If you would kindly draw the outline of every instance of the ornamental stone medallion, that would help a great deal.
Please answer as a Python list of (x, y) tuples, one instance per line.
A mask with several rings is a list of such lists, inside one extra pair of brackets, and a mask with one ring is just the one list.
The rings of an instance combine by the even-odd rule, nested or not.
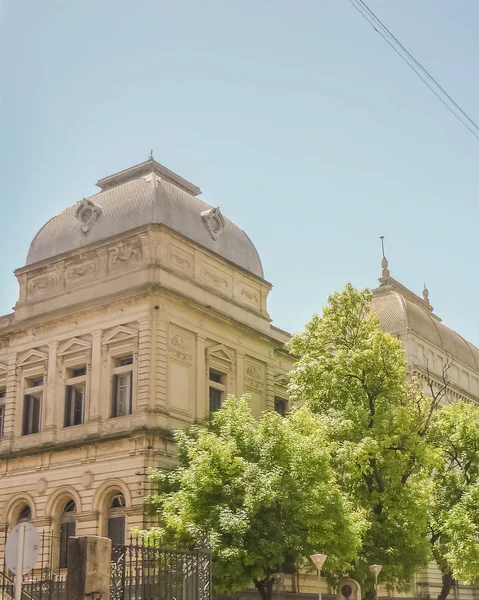
[(94, 224), (102, 213), (102, 208), (97, 204), (89, 199), (85, 198), (78, 202), (76, 206), (75, 212), (75, 216), (79, 222), (83, 233), (87, 233), (92, 228)]
[(205, 225), (205, 226), (213, 240), (217, 240), (219, 236), (223, 233), (225, 225), (225, 221), (223, 216), (221, 213), (219, 208), (212, 208), (201, 213), (201, 216)]

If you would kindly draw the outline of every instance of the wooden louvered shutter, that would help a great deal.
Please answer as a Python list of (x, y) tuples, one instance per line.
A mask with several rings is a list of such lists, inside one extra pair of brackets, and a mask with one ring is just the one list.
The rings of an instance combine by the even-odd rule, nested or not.
[(127, 414), (132, 414), (132, 407), (133, 387), (133, 372), (132, 370), (129, 374), (129, 410)]
[(68, 427), (68, 426), (72, 425), (71, 420), (72, 397), (72, 385), (67, 385), (65, 389), (65, 398), (64, 427)]
[(29, 435), (29, 421), (31, 406), (31, 402), (32, 398), (28, 395), (25, 395), (24, 398), (23, 412), (22, 435)]

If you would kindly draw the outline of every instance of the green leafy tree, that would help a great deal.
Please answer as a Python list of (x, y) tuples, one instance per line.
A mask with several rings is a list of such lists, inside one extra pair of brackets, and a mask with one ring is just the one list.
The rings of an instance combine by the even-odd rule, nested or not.
[(255, 419), (250, 410), (248, 397), (237, 399), (230, 397), (222, 409), (211, 415), (205, 427), (192, 427), (176, 434), (179, 466), (171, 471), (156, 470), (151, 475), (156, 492), (147, 499), (148, 511), (158, 517), (158, 527), (142, 533), (154, 543), (190, 547), (207, 538), (214, 554), (213, 582), (217, 591), (226, 593), (242, 590), (253, 584), (264, 600), (271, 598), (275, 574), (297, 564), (314, 552), (327, 552), (330, 573), (341, 574), (358, 552), (364, 522), (359, 511), (354, 511), (338, 487), (331, 464), (330, 449), (326, 426), (318, 416), (305, 409), (296, 410), (284, 418), (272, 411), (264, 413), (259, 420)]
[(314, 316), (302, 333), (293, 336), (289, 349), (300, 357), (291, 374), (290, 393), (293, 399), (304, 402), (313, 411), (329, 422), (332, 436), (336, 443), (333, 459), (340, 485), (357, 507), (365, 510), (369, 526), (364, 536), (361, 554), (351, 565), (351, 575), (361, 583), (368, 597), (374, 597), (373, 578), (368, 568), (371, 564), (383, 564), (379, 581), (395, 589), (406, 589), (416, 570), (426, 565), (430, 554), (430, 546), (427, 538), (428, 510), (431, 498), (429, 475), (436, 456), (426, 436), (430, 427), (435, 405), (434, 398), (426, 398), (408, 377), (404, 351), (400, 341), (382, 331), (378, 317), (371, 311), (371, 294), (368, 290), (358, 291), (348, 284), (342, 292), (331, 295), (322, 316)]
[(441, 466), (434, 471), (433, 480), (435, 501), (430, 510), (431, 543), (434, 557), (442, 573), (442, 588), (437, 600), (445, 600), (457, 579), (462, 579), (473, 585), (479, 585), (479, 406), (460, 401), (446, 406), (439, 411), (430, 435), (432, 443), (439, 449), (443, 460)]

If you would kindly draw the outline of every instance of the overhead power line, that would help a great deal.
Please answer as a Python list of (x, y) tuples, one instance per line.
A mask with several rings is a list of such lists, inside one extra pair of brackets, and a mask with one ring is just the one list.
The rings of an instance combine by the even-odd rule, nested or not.
[(479, 127), (475, 121), (458, 105), (450, 95), (425, 68), (416, 59), (383, 23), (371, 9), (367, 6), (363, 0), (348, 0), (351, 4), (400, 57), (415, 73), (453, 115), (479, 140)]

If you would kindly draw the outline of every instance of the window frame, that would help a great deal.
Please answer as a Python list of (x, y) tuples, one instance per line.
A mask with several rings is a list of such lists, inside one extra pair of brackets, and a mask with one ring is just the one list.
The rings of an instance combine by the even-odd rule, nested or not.
[[(220, 369), (218, 369), (216, 365), (210, 366), (208, 368), (208, 406), (209, 412), (215, 412), (221, 409), (223, 405), (227, 391), (227, 373)], [(212, 410), (212, 401), (211, 392), (214, 391), (220, 393), (220, 402), (219, 407)], [(211, 377), (213, 372), (216, 375), (220, 378), (220, 381), (217, 381)]]
[[(135, 352), (133, 350), (125, 351), (111, 357), (112, 364), (111, 367), (111, 376), (110, 395), (111, 401), (109, 419), (118, 418), (133, 415), (134, 389), (136, 378), (135, 374), (136, 368)], [(126, 412), (120, 414), (119, 405), (120, 378), (128, 376), (127, 399), (127, 403)], [(131, 358), (131, 362), (127, 364), (120, 364), (121, 362)]]
[[(106, 537), (108, 537), (112, 540), (112, 544), (124, 544), (126, 539), (127, 522), (126, 513), (127, 508), (126, 497), (122, 491), (116, 491), (109, 496), (106, 513)], [(121, 529), (122, 535), (116, 540), (113, 539), (112, 534), (112, 530), (113, 526), (121, 522)], [(121, 506), (112, 506), (115, 501), (120, 495), (123, 498)]]
[[(85, 424), (86, 419), (86, 409), (88, 397), (88, 378), (89, 370), (87, 364), (76, 363), (73, 365), (65, 365), (65, 392), (64, 411), (63, 428), (72, 427)], [(75, 414), (76, 392), (82, 391), (81, 408), (81, 413), (80, 422), (75, 423)], [(85, 374), (75, 375), (75, 371), (83, 370)]]
[[(288, 399), (285, 398), (275, 394), (274, 399), (274, 411), (278, 413), (280, 416), (284, 417), (288, 411), (289, 409), (289, 403)], [(282, 403), (283, 407), (284, 407), (283, 410), (278, 410), (277, 405), (277, 403)]]
[[(45, 374), (37, 371), (32, 374), (28, 374), (24, 373), (23, 377), (22, 404), (21, 437), (39, 434), (42, 430), (43, 404), (45, 385)], [(34, 403), (38, 403), (38, 415), (36, 419), (36, 428), (35, 425), (35, 410)], [(27, 410), (27, 403), (29, 407)], [(27, 418), (28, 411), (28, 420)]]

